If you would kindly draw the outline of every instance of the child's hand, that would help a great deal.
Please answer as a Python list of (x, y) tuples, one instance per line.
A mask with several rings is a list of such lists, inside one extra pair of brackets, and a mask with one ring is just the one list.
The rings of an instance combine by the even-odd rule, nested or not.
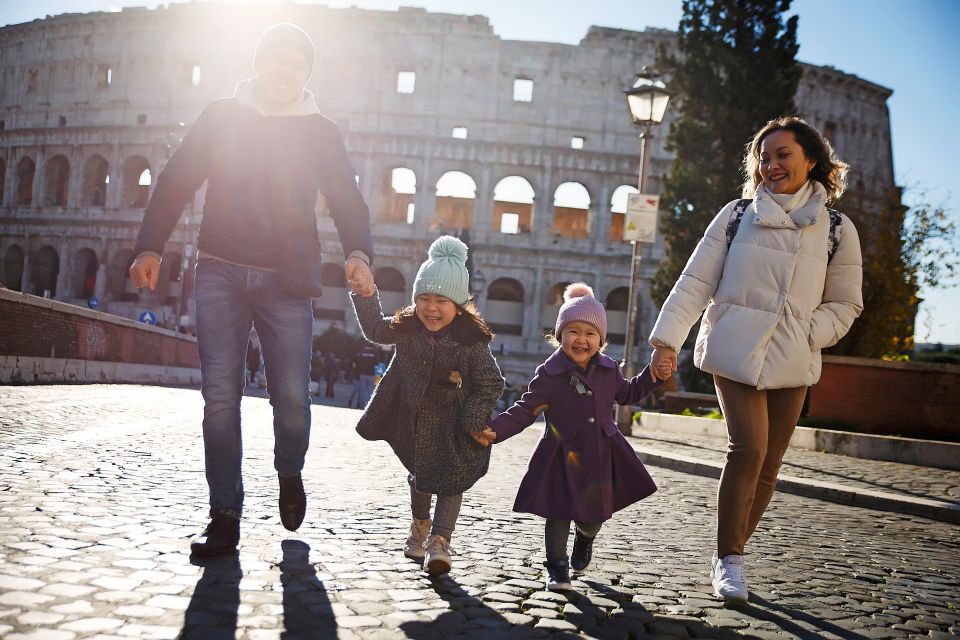
[(484, 447), (488, 446), (496, 441), (497, 433), (488, 427), (487, 427), (482, 431), (470, 432), (471, 437), (479, 444)]
[(673, 372), (673, 368), (672, 364), (668, 361), (663, 361), (658, 363), (656, 373), (657, 377), (661, 380), (666, 380), (671, 377)]

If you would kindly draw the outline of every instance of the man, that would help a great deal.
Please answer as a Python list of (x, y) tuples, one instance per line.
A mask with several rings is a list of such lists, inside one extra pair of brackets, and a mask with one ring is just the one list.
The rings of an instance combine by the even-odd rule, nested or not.
[(354, 362), (358, 385), (357, 408), (365, 408), (372, 394), (374, 384), (375, 370), (376, 366), (379, 361), (379, 354), (376, 348), (371, 345), (366, 345), (356, 356)]
[(368, 210), (359, 191), (337, 126), (319, 114), (312, 95), (305, 87), (315, 62), (315, 47), (307, 34), (292, 24), (277, 24), (260, 36), (253, 62), (256, 76), (238, 84), (233, 97), (214, 101), (204, 109), (160, 175), (144, 216), (130, 272), (134, 286), (155, 288), (164, 247), (185, 206), (206, 179), (208, 185), (199, 235), (195, 295), (204, 406), (203, 431), (206, 473), (210, 494), (210, 523), (190, 547), (198, 557), (236, 553), (243, 502), (240, 415), (244, 352), (251, 321), (258, 330), (274, 414), (275, 466), (279, 479), (279, 511), (283, 526), (293, 532), (303, 521), (306, 503), (301, 474), (310, 434), (309, 382), (312, 333), (311, 300), (281, 290), (280, 247), (286, 230), (298, 230), (301, 236), (316, 233), (315, 206), (318, 192), (322, 192), (335, 222), (346, 259), (345, 270), (349, 282), (372, 293), (374, 286), (369, 264), (373, 256)]

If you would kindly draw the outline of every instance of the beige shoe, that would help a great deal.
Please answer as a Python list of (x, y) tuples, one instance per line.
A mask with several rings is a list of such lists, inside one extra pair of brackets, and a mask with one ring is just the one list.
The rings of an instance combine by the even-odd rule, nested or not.
[(432, 519), (424, 519), (422, 520), (414, 518), (411, 523), (409, 536), (404, 547), (404, 555), (409, 558), (419, 560), (423, 560), (425, 553), (424, 544), (427, 538), (432, 525)]
[(431, 575), (439, 575), (449, 572), (452, 566), (451, 556), (453, 552), (450, 547), (449, 539), (441, 535), (430, 535), (425, 543), (424, 569)]

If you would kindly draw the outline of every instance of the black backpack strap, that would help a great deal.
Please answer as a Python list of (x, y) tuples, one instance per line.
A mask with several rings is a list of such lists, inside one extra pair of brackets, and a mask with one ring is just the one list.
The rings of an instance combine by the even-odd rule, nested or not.
[(733, 213), (728, 222), (726, 229), (726, 236), (728, 248), (731, 245), (738, 231), (741, 220), (747, 208), (753, 199), (739, 199), (733, 208)]
[(840, 234), (842, 230), (842, 215), (836, 210), (828, 208), (827, 210), (829, 215), (830, 225), (827, 245), (828, 251), (828, 263), (838, 249), (840, 241)]

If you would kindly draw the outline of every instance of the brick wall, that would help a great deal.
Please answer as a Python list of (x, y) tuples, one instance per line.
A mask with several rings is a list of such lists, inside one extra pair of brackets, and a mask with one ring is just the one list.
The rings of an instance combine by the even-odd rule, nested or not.
[(157, 365), (167, 367), (199, 368), (199, 357), (195, 338), (130, 320), (57, 301), (12, 291), (0, 289), (0, 356), (126, 363), (137, 365)]
[(960, 436), (960, 366), (955, 365), (882, 361), (872, 359), (823, 356), (823, 370), (820, 382), (810, 390), (808, 417), (827, 420), (837, 420), (857, 425), (860, 431), (885, 435), (937, 437), (955, 440)]

